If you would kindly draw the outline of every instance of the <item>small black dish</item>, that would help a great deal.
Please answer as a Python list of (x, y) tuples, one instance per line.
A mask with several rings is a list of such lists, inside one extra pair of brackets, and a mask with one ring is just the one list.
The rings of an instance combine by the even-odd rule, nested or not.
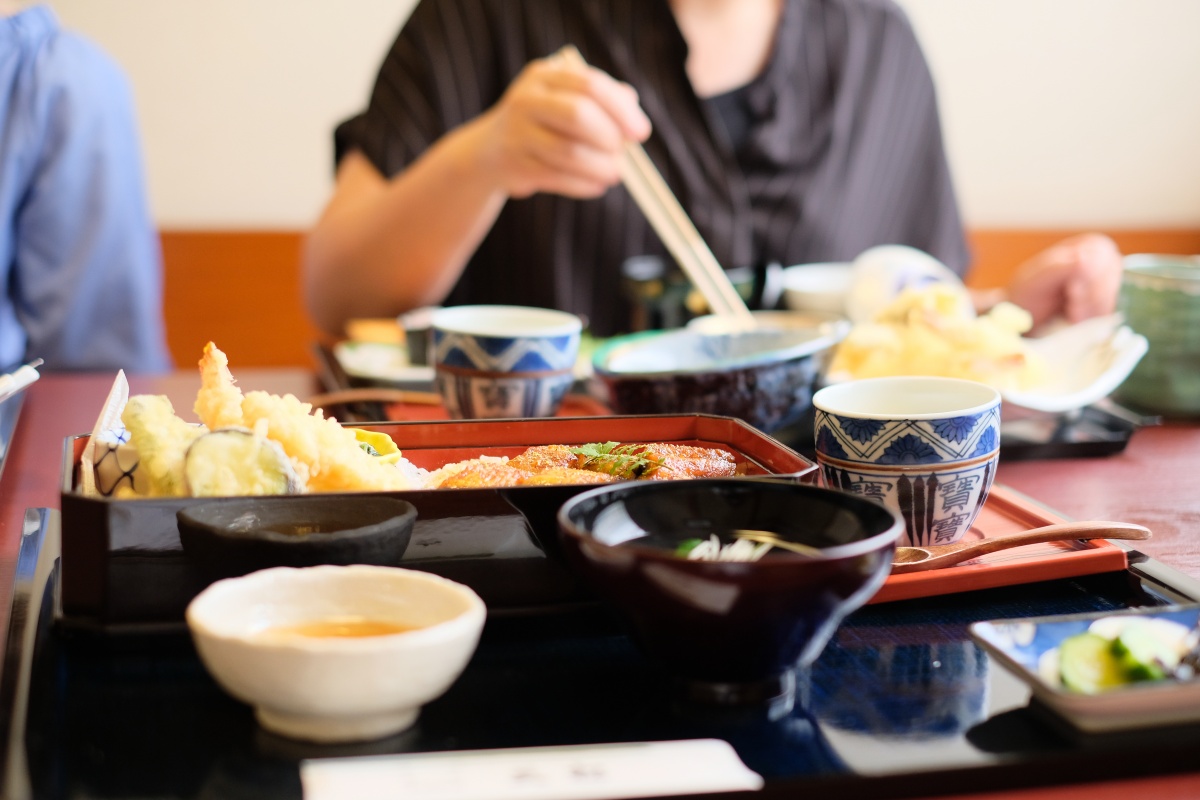
[(408, 501), (387, 497), (343, 495), (280, 496), (213, 499), (180, 509), (176, 515), (183, 553), (213, 577), (232, 577), (271, 567), (362, 564), (398, 566), (408, 546), (417, 516), (417, 509)]

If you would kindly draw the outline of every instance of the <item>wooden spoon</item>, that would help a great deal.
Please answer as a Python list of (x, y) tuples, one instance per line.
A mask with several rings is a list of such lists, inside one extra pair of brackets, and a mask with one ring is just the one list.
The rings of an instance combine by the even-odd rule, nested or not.
[(1152, 532), (1144, 526), (1128, 523), (1105, 521), (1080, 521), (1053, 524), (1017, 534), (946, 545), (918, 547), (897, 547), (893, 561), (892, 575), (937, 569), (959, 563), (982, 555), (1017, 546), (1057, 541), (1094, 539), (1099, 538), (1141, 540), (1150, 538)]

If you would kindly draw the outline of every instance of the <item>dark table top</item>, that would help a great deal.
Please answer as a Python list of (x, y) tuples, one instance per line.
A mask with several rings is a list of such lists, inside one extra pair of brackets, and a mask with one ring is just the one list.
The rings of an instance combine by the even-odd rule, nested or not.
[[(1200, 578), (1200, 494), (1197, 473), (1200, 469), (1200, 422), (1170, 422), (1139, 430), (1122, 452), (1102, 457), (1038, 460), (1002, 463), (997, 480), (1074, 519), (1112, 519), (1143, 524), (1153, 529), (1154, 538), (1138, 547), (1145, 553), (1195, 578)], [(112, 373), (95, 374), (45, 375), (25, 393), (19, 424), (11, 440), (0, 485), (0, 597), (5, 598), (0, 614), (6, 617), (24, 511), (31, 507), (58, 508), (62, 446), (64, 437), (89, 432), (113, 381)], [(1200, 797), (1200, 773), (972, 795), (975, 800), (1001, 797), (1024, 800), (1072, 800), (1076, 798), (1124, 800), (1128, 797), (1183, 798)], [(290, 369), (236, 369), (239, 386), (306, 398), (320, 391), (316, 377), (306, 370)], [(167, 394), (181, 415), (188, 419), (200, 378), (192, 371), (163, 376), (130, 376), (131, 393)]]

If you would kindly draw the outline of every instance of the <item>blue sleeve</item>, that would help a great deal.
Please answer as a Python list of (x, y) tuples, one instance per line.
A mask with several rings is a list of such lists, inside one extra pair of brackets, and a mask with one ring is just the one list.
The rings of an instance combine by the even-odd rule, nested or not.
[(36, 124), (42, 125), (42, 151), (37, 155), (29, 188), (16, 220), (13, 289), (18, 318), (28, 334), (27, 356), (44, 358), (47, 370), (122, 369), (133, 372), (159, 372), (170, 368), (162, 312), (162, 267), (159, 240), (148, 209), (132, 95), (123, 73), (101, 50), (72, 34), (63, 33), (50, 39), (37, 55), (33, 90)]

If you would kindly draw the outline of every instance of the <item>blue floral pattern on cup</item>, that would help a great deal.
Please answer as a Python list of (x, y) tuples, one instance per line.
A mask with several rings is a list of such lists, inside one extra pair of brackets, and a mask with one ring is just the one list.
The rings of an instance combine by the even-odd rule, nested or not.
[(915, 464), (930, 463), (939, 459), (932, 446), (918, 437), (910, 434), (906, 434), (891, 441), (877, 462), (881, 464)]
[(871, 441), (884, 429), (885, 423), (881, 421), (847, 418), (842, 420), (841, 427), (845, 434), (857, 442), (866, 443)]
[(983, 455), (998, 448), (1000, 410), (998, 405), (973, 415), (933, 420), (876, 420), (836, 415), (817, 409), (815, 422), (818, 449), (836, 455), (830, 448), (835, 441), (841, 457), (868, 463), (905, 463), (940, 464)]
[(834, 413), (820, 408), (815, 411), (815, 441), (818, 461), (826, 485), (871, 497), (900, 511), (907, 525), (907, 543), (918, 546), (950, 543), (959, 540), (970, 527), (985, 502), (994, 479), (999, 453), (1000, 404), (999, 400), (975, 413), (929, 419), (915, 418), (882, 419)]

